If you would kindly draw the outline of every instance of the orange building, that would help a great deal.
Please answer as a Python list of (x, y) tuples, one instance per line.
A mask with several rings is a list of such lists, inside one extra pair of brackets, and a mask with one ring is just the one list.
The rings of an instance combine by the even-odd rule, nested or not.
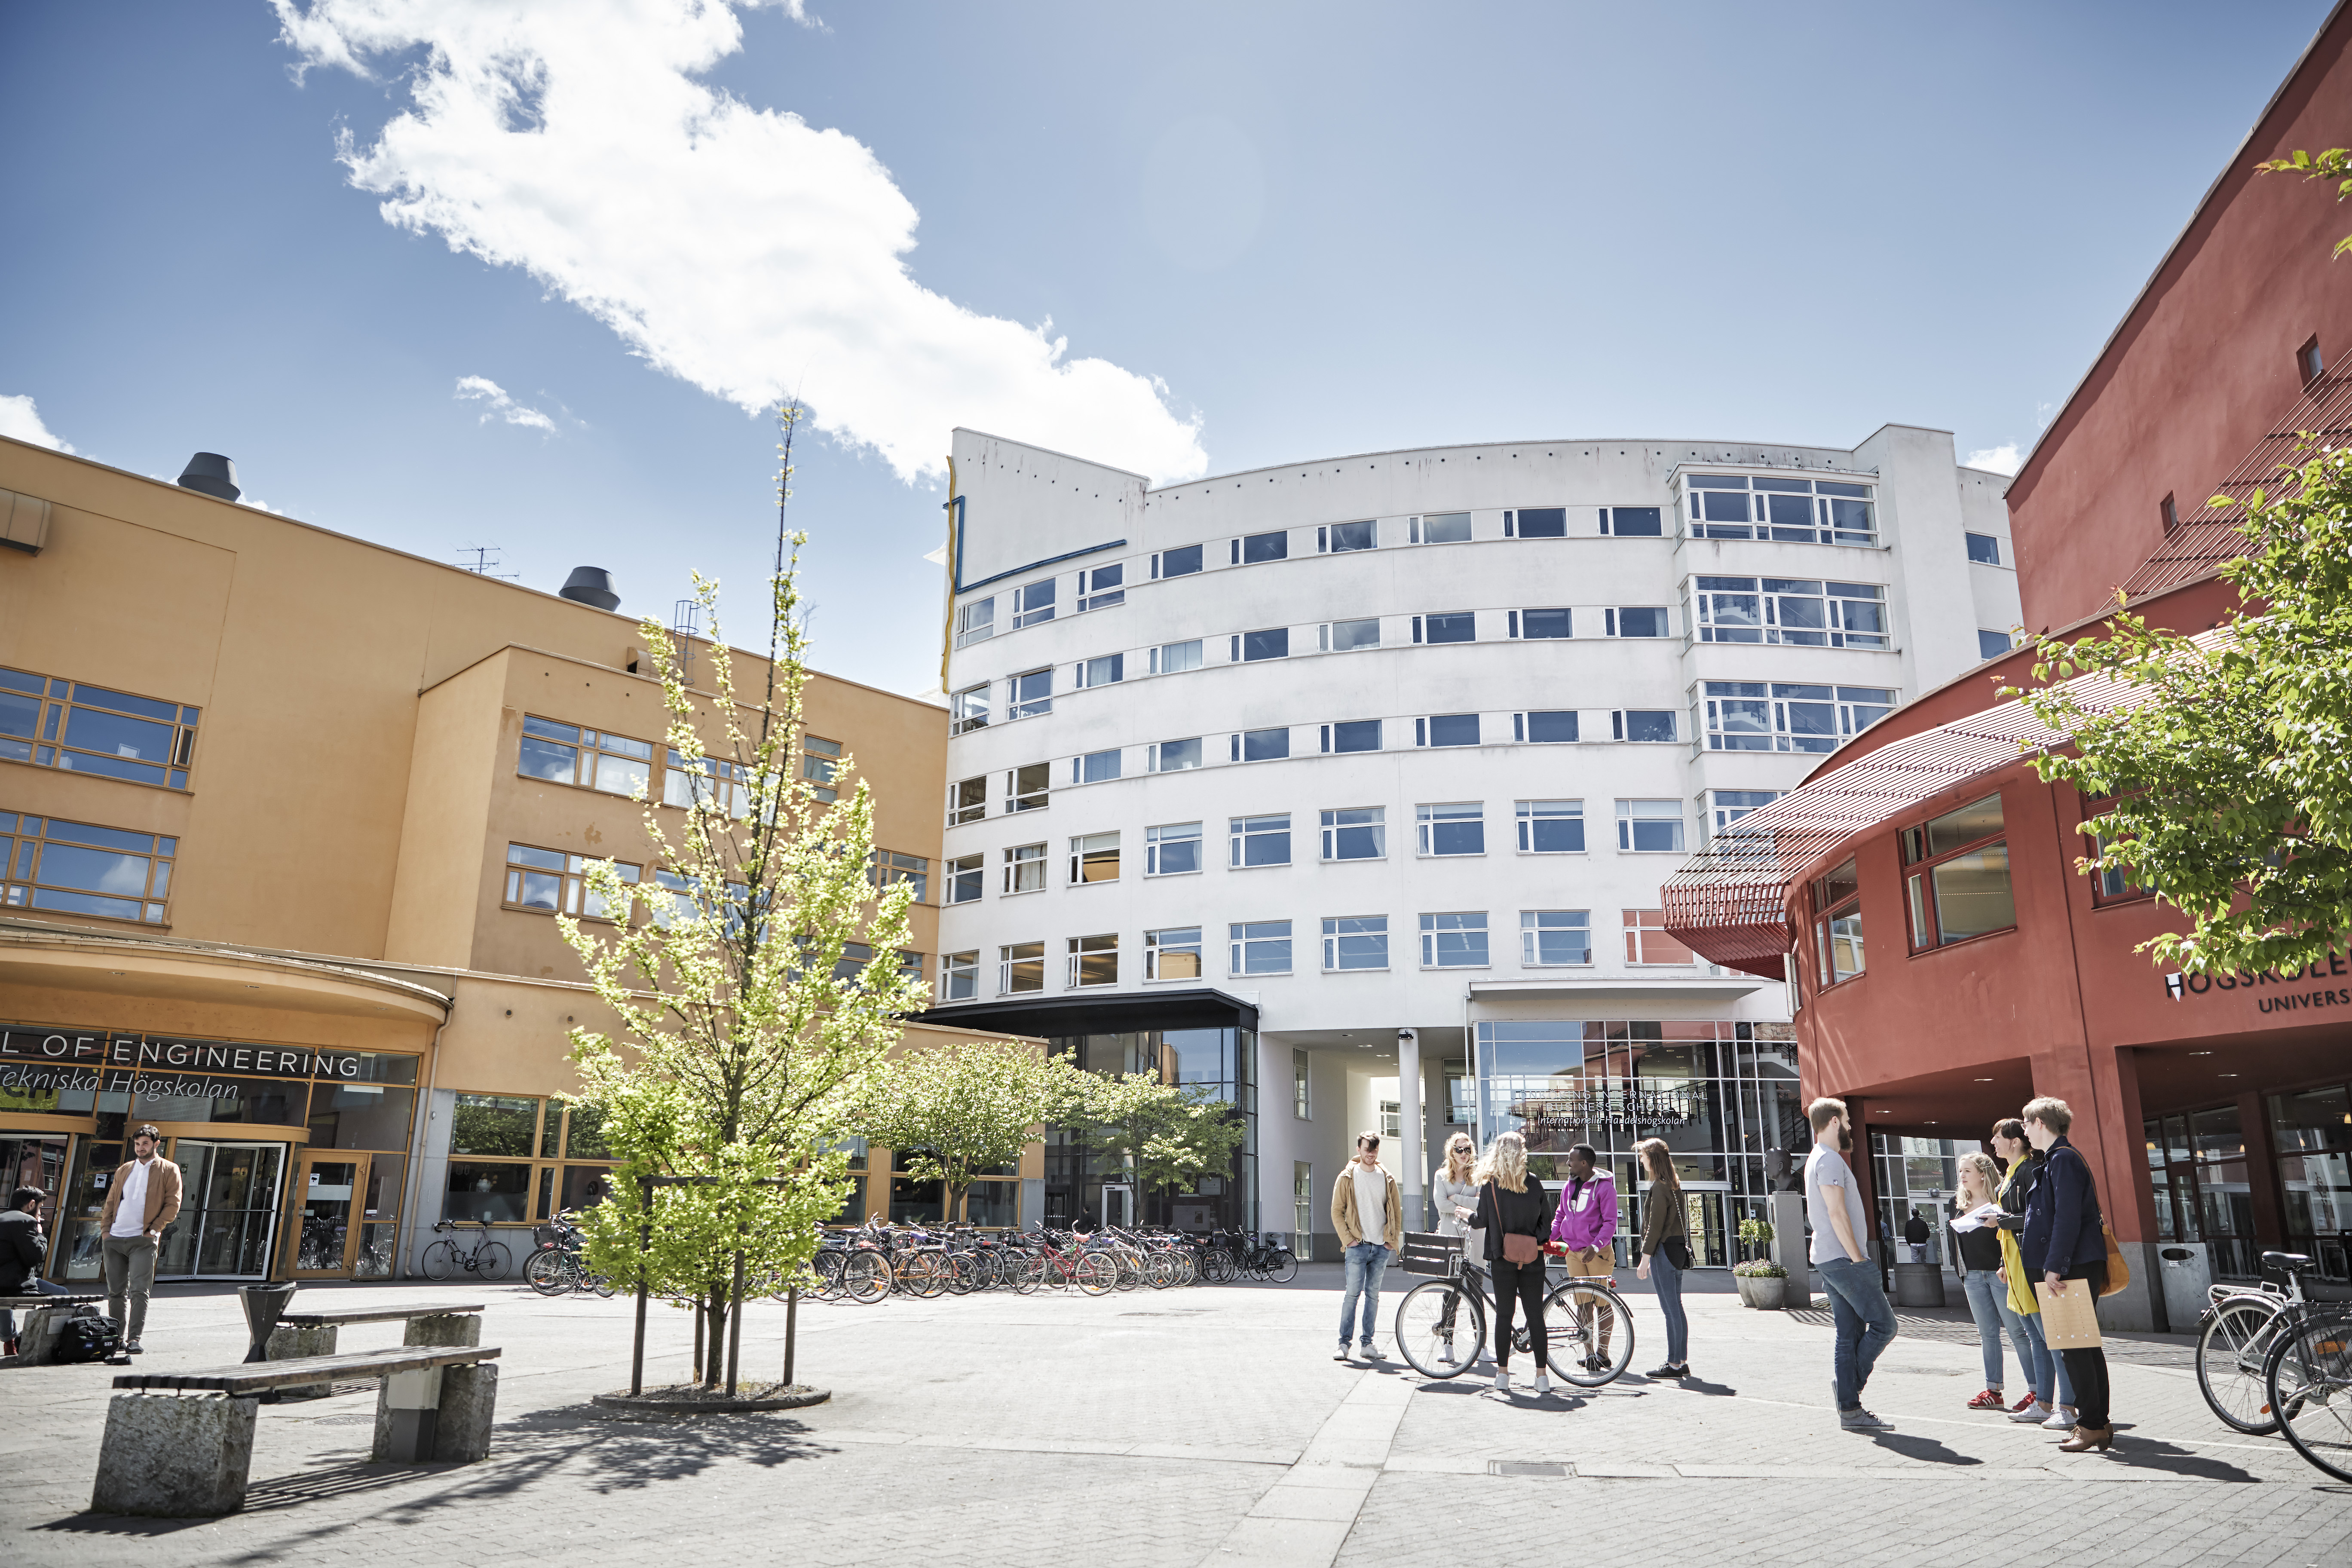
[[(84, 1282), (99, 1276), (97, 1215), (127, 1127), (154, 1121), (186, 1176), (187, 1205), (159, 1260), (163, 1277), (383, 1276), (406, 1272), (442, 1218), (522, 1227), (588, 1196), (609, 1163), (591, 1111), (566, 1109), (568, 1028), (604, 1016), (552, 914), (583, 914), (583, 865), (608, 855), (653, 877), (636, 787), (656, 802), (684, 798), (639, 622), (593, 586), (558, 596), (418, 558), (236, 503), (232, 469), (201, 458), (176, 487), (33, 446), (0, 439), (0, 1175), (53, 1191), (50, 1277)], [(941, 708), (818, 674), (805, 689), (804, 775), (824, 784), (847, 756), (875, 788), (877, 878), (923, 882), (906, 963), (932, 977), (946, 719)], [(851, 1215), (894, 1203), (887, 1160), (876, 1160)], [(975, 1217), (1015, 1213), (1018, 1178), (974, 1193)], [(707, 684), (711, 648), (693, 641), (691, 675)], [(967, 1037), (909, 1025), (908, 1045)], [(919, 1214), (926, 1194), (899, 1183), (897, 1207)], [(752, 680), (760, 661), (738, 655), (738, 680)]]

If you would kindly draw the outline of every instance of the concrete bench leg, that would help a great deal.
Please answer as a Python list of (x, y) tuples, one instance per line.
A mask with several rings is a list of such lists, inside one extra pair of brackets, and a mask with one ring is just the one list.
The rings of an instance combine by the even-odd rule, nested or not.
[(18, 1365), (47, 1364), (52, 1361), (65, 1325), (70, 1319), (92, 1310), (85, 1305), (51, 1306), (23, 1309), (19, 1340)]
[[(314, 1328), (280, 1326), (273, 1329), (266, 1352), (268, 1361), (280, 1361), (336, 1354), (338, 1346), (338, 1330), (334, 1325)], [(278, 1392), (282, 1400), (303, 1400), (326, 1397), (331, 1394), (331, 1384), (325, 1383), (284, 1387)]]
[(487, 1459), (490, 1447), (499, 1368), (494, 1362), (446, 1368), (432, 1457), (438, 1462), (470, 1463)]
[(376, 1463), (473, 1463), (488, 1457), (494, 1415), (498, 1367), (486, 1363), (389, 1375), (381, 1385), (372, 1458)]
[(216, 1395), (173, 1395), (132, 1392), (116, 1394), (110, 1399), (91, 1503), (93, 1513), (166, 1518), (211, 1517), (236, 1512), (244, 1507), (256, 1425), (257, 1400)]
[(478, 1313), (444, 1313), (411, 1319), (406, 1322), (403, 1343), (408, 1347), (456, 1348), (479, 1347), (482, 1316)]

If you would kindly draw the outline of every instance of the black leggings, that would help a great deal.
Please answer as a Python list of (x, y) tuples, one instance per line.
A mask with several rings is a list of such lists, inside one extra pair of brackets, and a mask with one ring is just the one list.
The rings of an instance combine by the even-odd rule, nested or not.
[[(2078, 1425), (2105, 1430), (2111, 1422), (2111, 1399), (2108, 1366), (2102, 1347), (2060, 1350), (2075, 1398)], [(2080, 1281), (2095, 1295), (2105, 1287), (2106, 1268), (2103, 1261), (2068, 1272), (2067, 1279)]]
[(1515, 1300), (1524, 1306), (1538, 1369), (1549, 1370), (1548, 1333), (1542, 1309), (1548, 1276), (1542, 1260), (1523, 1267), (1499, 1258), (1491, 1264), (1496, 1321), (1495, 1356), (1498, 1371), (1507, 1370), (1513, 1342), (1513, 1310)]

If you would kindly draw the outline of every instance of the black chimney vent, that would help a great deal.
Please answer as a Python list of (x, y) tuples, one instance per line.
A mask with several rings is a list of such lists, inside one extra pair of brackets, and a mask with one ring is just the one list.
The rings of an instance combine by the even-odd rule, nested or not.
[(560, 593), (560, 596), (607, 611), (616, 610), (621, 600), (612, 589), (610, 573), (604, 568), (583, 566), (573, 569)]
[(193, 456), (177, 481), (180, 486), (228, 501), (236, 501), (241, 494), (235, 464), (231, 458), (216, 453), (198, 452)]

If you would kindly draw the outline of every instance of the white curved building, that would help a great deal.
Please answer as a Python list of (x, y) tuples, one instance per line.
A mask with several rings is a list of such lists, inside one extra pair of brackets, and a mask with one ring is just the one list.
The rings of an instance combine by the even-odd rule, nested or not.
[[(1347, 456), (1151, 489), (1138, 476), (967, 430), (954, 436), (945, 684), (952, 707), (939, 1018), (1050, 1036), (1097, 1068), (1157, 1065), (1225, 1089), (1253, 1122), (1236, 1176), (1152, 1216), (1289, 1232), (1330, 1257), (1327, 1195), (1360, 1128), (1386, 1123), (1416, 1226), (1432, 1142), (1475, 1113), (1484, 1133), (1526, 1122), (1537, 1149), (1591, 1141), (1616, 1159), (1654, 1130), (1676, 1144), (1714, 1246), (1762, 1189), (1761, 1153), (1789, 1142), (1795, 1066), (1780, 986), (1697, 963), (1657, 929), (1660, 883), (1707, 835), (1800, 779), (1843, 738), (2006, 645), (2020, 611), (1999, 476), (1957, 467), (1948, 433), (1888, 426), (1852, 450), (1703, 442), (1533, 441)], [(1118, 1174), (1066, 1139), (1049, 1144), (1043, 1218), (1118, 1210)]]

